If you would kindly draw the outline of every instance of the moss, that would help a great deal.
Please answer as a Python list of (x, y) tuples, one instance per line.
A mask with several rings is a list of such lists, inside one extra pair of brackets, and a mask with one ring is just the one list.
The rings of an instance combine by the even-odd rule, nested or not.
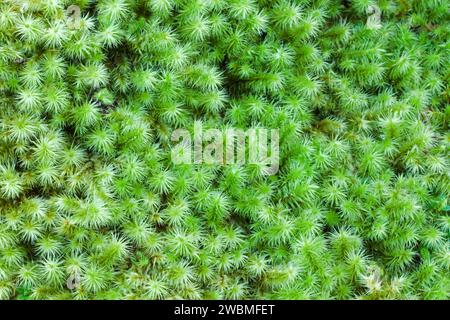
[[(449, 114), (449, 2), (444, 0), (380, 1), (298, 0), (3, 0), (0, 4), (0, 299), (172, 299), (450, 299), (448, 122)], [(259, 127), (279, 130), (279, 172), (269, 176), (263, 167), (255, 164), (174, 164), (171, 135), (177, 128), (192, 133), (199, 124), (206, 129), (249, 129)]]

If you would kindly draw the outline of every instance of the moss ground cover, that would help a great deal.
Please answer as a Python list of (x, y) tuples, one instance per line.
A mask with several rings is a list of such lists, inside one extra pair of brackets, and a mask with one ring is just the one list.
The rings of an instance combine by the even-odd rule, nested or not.
[[(20, 0), (0, 0), (0, 299), (448, 299), (450, 294), (449, 205), (449, 57), (450, 7), (445, 0)], [(268, 176), (259, 164), (175, 164), (172, 160), (171, 132), (178, 129), (192, 130), (195, 122), (215, 130), (265, 128), (279, 131), (279, 171)]]

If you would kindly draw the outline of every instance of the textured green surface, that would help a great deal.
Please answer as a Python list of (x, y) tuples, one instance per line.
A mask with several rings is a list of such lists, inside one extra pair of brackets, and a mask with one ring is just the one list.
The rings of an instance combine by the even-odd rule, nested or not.
[[(449, 4), (447, 0), (352, 1), (318, 0), (0, 0), (0, 299), (237, 299), (260, 298), (285, 299), (448, 299), (450, 294), (449, 198)], [(170, 133), (177, 128), (190, 128), (196, 119), (206, 128), (247, 128), (258, 126), (280, 130), (280, 171), (274, 176), (263, 176), (259, 165), (235, 166), (173, 165), (170, 156)], [(369, 6), (377, 4), (381, 11), (380, 29), (367, 24)], [(81, 8), (81, 24), (65, 13), (70, 4)], [(74, 274), (81, 280), (70, 290), (65, 283)]]

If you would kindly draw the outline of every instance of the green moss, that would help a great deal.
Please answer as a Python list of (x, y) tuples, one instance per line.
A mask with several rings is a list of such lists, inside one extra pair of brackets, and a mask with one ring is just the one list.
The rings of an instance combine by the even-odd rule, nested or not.
[[(444, 0), (379, 1), (299, 0), (4, 0), (0, 2), (0, 299), (258, 299), (450, 299), (448, 120), (449, 116), (449, 2)], [(280, 164), (278, 173), (267, 176), (259, 165), (175, 165), (171, 156), (171, 134), (176, 128), (190, 131), (200, 123), (205, 128), (244, 130), (257, 127), (280, 130)], [(80, 7), (80, 17), (76, 10), (66, 11), (71, 4)]]

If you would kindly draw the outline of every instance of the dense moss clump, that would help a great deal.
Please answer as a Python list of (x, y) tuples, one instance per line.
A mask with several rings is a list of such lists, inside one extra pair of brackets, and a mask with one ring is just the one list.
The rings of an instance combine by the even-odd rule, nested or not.
[[(245, 299), (448, 299), (450, 295), (449, 137), (449, 1), (442, 0), (0, 0), (0, 299)], [(266, 175), (261, 165), (174, 164), (171, 158), (171, 133), (178, 128), (192, 128), (195, 120), (205, 128), (266, 128), (279, 130), (280, 168), (275, 175)]]

